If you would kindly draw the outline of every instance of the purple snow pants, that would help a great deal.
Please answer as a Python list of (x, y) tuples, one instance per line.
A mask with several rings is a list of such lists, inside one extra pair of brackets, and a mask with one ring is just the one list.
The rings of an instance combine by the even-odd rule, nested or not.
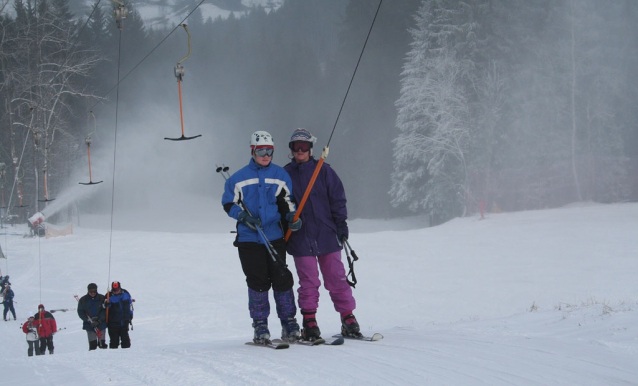
[(319, 288), (321, 284), (317, 262), (321, 271), (324, 282), (324, 286), (328, 290), (336, 311), (341, 313), (353, 311), (356, 307), (356, 302), (352, 294), (351, 286), (346, 282), (346, 273), (341, 258), (341, 250), (324, 255), (316, 256), (303, 256), (294, 258), (296, 269), (299, 279), (298, 300), (301, 311), (316, 311), (318, 307), (319, 295)]

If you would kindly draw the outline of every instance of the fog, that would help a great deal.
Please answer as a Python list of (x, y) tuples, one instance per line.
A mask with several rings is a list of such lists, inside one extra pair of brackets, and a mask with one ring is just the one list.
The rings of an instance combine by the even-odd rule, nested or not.
[[(176, 62), (187, 54), (187, 36), (181, 28), (175, 31), (157, 51), (133, 69), (147, 53), (138, 51), (134, 42), (123, 41), (123, 55), (120, 76), (127, 78), (93, 109), (99, 129), (91, 148), (93, 180), (104, 180), (100, 185), (84, 187), (94, 192), (80, 204), (82, 218), (95, 226), (109, 226), (108, 217), (113, 196), (113, 228), (156, 229), (171, 230), (175, 223), (193, 223), (189, 231), (197, 230), (213, 219), (224, 222), (224, 226), (233, 225), (226, 219), (220, 203), (224, 180), (215, 170), (217, 166), (228, 166), (232, 174), (250, 161), (249, 135), (258, 130), (270, 131), (276, 141), (273, 163), (282, 166), (290, 161), (288, 146), (289, 137), (296, 128), (305, 127), (319, 139), (314, 154), (318, 157), (326, 145), (347, 89), (349, 79), (345, 78), (330, 88), (318, 90), (313, 79), (283, 77), (279, 83), (269, 78), (279, 75), (269, 69), (273, 64), (260, 61), (261, 54), (251, 62), (232, 63), (231, 73), (220, 71), (218, 52), (201, 53), (208, 37), (196, 26), (189, 26), (193, 41), (191, 56), (183, 62), (185, 76), (181, 85), (185, 136), (202, 136), (188, 141), (167, 141), (165, 137), (175, 138), (181, 135), (178, 89), (173, 71)], [(331, 144), (331, 153), (327, 160), (343, 177), (346, 189), (355, 183), (348, 176), (347, 169), (358, 170), (362, 166), (350, 163), (351, 148), (343, 140), (343, 134), (355, 129), (346, 122), (354, 119), (352, 104), (347, 101)], [(361, 45), (342, 59), (351, 76), (365, 38), (365, 29), (357, 38)], [(336, 30), (323, 38), (315, 36), (316, 50), (334, 52), (338, 48), (334, 42), (326, 48), (326, 39), (336, 40)], [(350, 99), (361, 93), (362, 83), (354, 79)], [(386, 172), (382, 194), (388, 206), (389, 174)], [(289, 111), (282, 100), (304, 100), (305, 104), (295, 103)], [(333, 12), (331, 23), (337, 23), (345, 8), (341, 5), (341, 11)], [(389, 148), (385, 147), (383, 164), (390, 165)], [(116, 100), (118, 100), (117, 142), (115, 136)], [(243, 40), (231, 40), (227, 44), (243, 44)], [(86, 173), (87, 165), (79, 165), (80, 173)], [(244, 105), (230, 104), (235, 101), (250, 102)], [(106, 70), (115, 73), (114, 62)], [(258, 96), (248, 94), (255, 89), (259, 91)], [(374, 57), (368, 55), (365, 61), (374, 61)], [(115, 77), (108, 77), (110, 85), (114, 83)], [(364, 62), (360, 71), (367, 71)], [(309, 70), (301, 67), (300, 74)], [(126, 37), (126, 24), (122, 36)]]
[[(246, 13), (221, 12), (215, 21), (197, 8), (186, 21), (192, 37), (192, 53), (183, 63), (185, 75), (182, 85), (184, 135), (201, 137), (187, 141), (167, 141), (181, 135), (178, 89), (172, 68), (188, 53), (187, 35), (182, 27), (142, 24), (159, 11), (147, 2), (130, 2), (131, 12), (120, 33), (110, 17), (113, 4), (102, 4), (106, 30), (96, 34), (90, 23), (81, 41), (99, 48), (102, 58), (85, 85), (96, 97), (83, 102), (71, 118), (74, 154), (58, 151), (51, 162), (54, 167), (73, 166), (50, 177), (49, 194), (57, 200), (77, 203), (79, 221), (101, 227), (167, 230), (231, 225), (220, 205), (224, 180), (214, 169), (225, 164), (233, 173), (250, 162), (249, 137), (256, 130), (270, 131), (275, 140), (274, 163), (282, 166), (289, 162), (288, 139), (295, 128), (308, 128), (318, 139), (314, 151), (316, 158), (332, 134), (327, 162), (338, 172), (346, 188), (350, 219), (393, 218), (426, 213), (434, 223), (477, 211), (481, 201), (488, 210), (518, 210), (554, 207), (577, 201), (617, 202), (636, 199), (638, 180), (635, 176), (638, 136), (636, 110), (638, 56), (633, 49), (638, 38), (633, 16), (638, 13), (635, 2), (480, 2), (458, 11), (448, 2), (384, 0), (370, 32), (378, 3), (363, 0), (287, 1), (273, 11), (254, 8)], [(89, 178), (84, 137), (93, 130), (93, 121), (84, 117), (93, 110), (97, 127), (91, 148), (92, 178), (98, 185), (74, 187)], [(33, 163), (42, 163), (27, 147), (25, 193), (33, 195)], [(449, 88), (435, 79), (456, 65), (460, 74)], [(170, 13), (172, 19), (194, 9), (198, 2), (183, 2), (183, 11)], [(451, 95), (458, 99), (458, 105), (437, 101), (437, 96)], [(432, 147), (433, 138), (442, 143), (452, 139), (453, 147)], [(452, 127), (439, 117), (452, 116), (458, 126)], [(21, 145), (24, 131), (17, 131), (17, 143)], [(3, 135), (2, 156), (8, 155), (5, 139)], [(457, 11), (458, 19), (448, 19), (447, 13)], [(435, 67), (449, 57), (451, 65)], [(361, 54), (357, 74), (352, 75)]]

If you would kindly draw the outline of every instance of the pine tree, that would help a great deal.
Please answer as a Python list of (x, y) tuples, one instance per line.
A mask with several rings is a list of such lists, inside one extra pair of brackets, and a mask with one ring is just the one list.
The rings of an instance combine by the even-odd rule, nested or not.
[(401, 95), (397, 102), (398, 114), (396, 123), (401, 133), (395, 141), (393, 183), (390, 193), (396, 206), (405, 205), (412, 211), (424, 210), (432, 216), (434, 222), (444, 221), (452, 217), (464, 214), (470, 190), (469, 182), (470, 148), (471, 131), (469, 118), (470, 108), (470, 94), (466, 83), (475, 71), (476, 37), (477, 21), (472, 19), (473, 13), (466, 2), (423, 1), (417, 15), (417, 27), (411, 31), (413, 36), (412, 49), (408, 54), (403, 73)]

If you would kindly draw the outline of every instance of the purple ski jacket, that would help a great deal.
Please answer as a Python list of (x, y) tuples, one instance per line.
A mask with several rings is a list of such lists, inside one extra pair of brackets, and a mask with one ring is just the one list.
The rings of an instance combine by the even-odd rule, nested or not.
[[(346, 198), (343, 185), (336, 173), (328, 164), (324, 163), (320, 171), (310, 194), (301, 213), (302, 225), (301, 229), (291, 234), (287, 244), (287, 252), (294, 257), (307, 256), (319, 256), (343, 249), (337, 238), (337, 226), (347, 226), (346, 221), (347, 217)], [(294, 161), (283, 167), (291, 176), (294, 192), (299, 192), (294, 196), (297, 207), (313, 174), (318, 161), (311, 157), (309, 161), (299, 164)]]

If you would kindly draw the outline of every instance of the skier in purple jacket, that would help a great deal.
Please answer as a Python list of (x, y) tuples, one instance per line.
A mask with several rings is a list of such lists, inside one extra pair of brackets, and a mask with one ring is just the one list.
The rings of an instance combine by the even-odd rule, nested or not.
[[(315, 316), (318, 307), (320, 282), (318, 264), (324, 281), (324, 286), (328, 290), (336, 311), (341, 314), (342, 331), (343, 335), (358, 336), (360, 328), (353, 314), (356, 304), (351, 288), (346, 279), (346, 272), (341, 259), (342, 241), (348, 237), (346, 198), (343, 185), (336, 173), (328, 164), (324, 163), (301, 213), (300, 219), (304, 225), (301, 229), (290, 236), (287, 246), (287, 252), (293, 256), (299, 280), (298, 301), (303, 317), (302, 339), (315, 340), (320, 338), (320, 331)], [(308, 185), (318, 161), (312, 156), (312, 147), (316, 139), (307, 129), (298, 129), (293, 132), (289, 145), (294, 160), (284, 167), (291, 177), (294, 191), (299, 193), (295, 195), (296, 205)]]

